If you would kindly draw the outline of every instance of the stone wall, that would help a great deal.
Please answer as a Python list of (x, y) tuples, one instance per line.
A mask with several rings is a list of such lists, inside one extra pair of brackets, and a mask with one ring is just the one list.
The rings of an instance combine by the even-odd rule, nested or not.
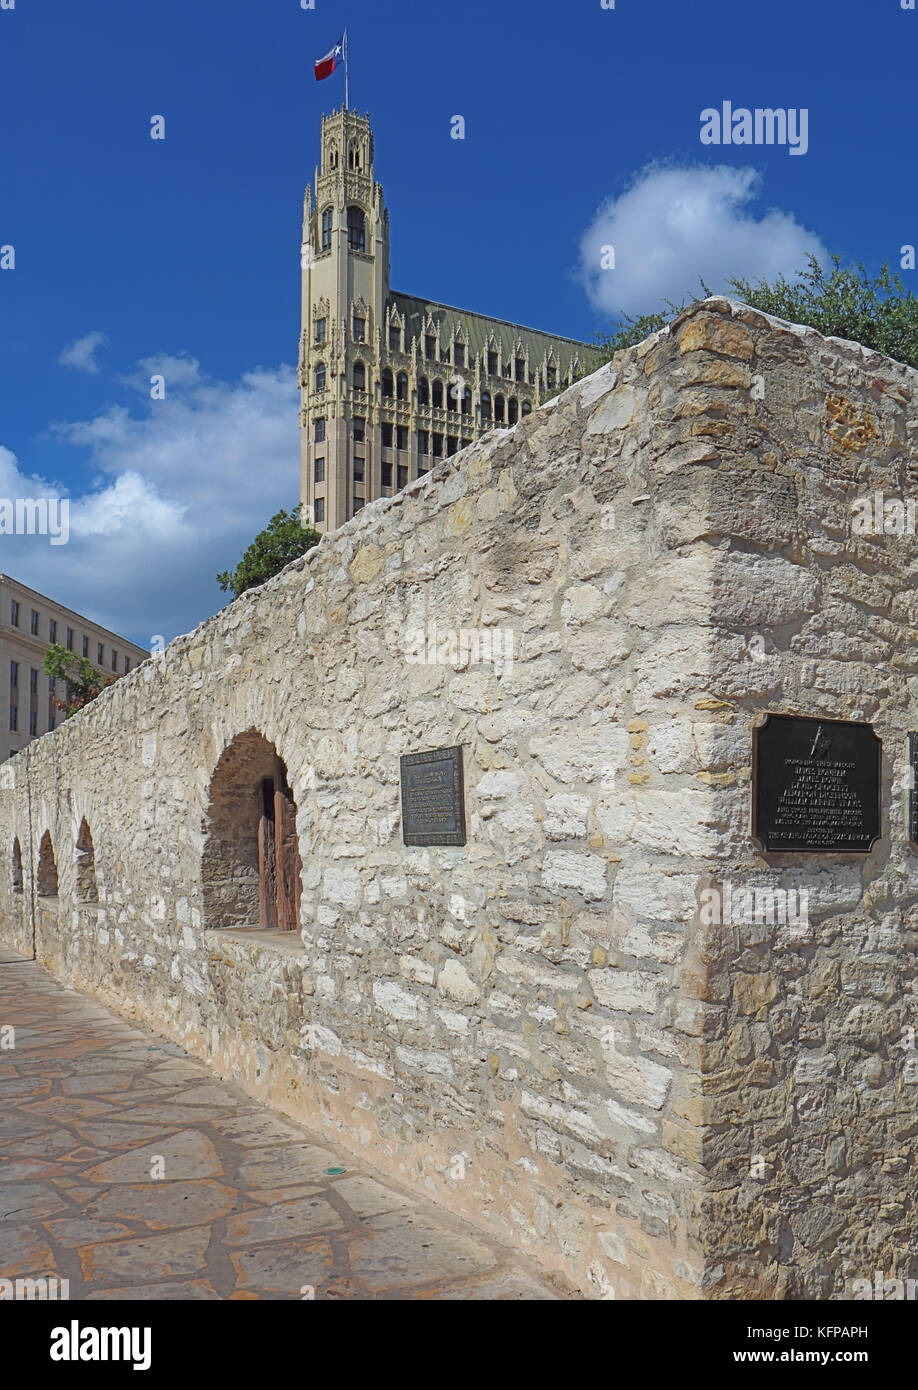
[[(0, 905), (6, 940), (36, 952), (53, 971), (210, 1060), (215, 1069), (539, 1260), (563, 1285), (593, 1297), (849, 1297), (856, 1277), (916, 1275), (915, 1062), (903, 1030), (918, 1022), (914, 984), (918, 879), (895, 777), (918, 693), (912, 653), (914, 537), (852, 535), (852, 499), (878, 488), (904, 497), (915, 443), (914, 371), (722, 300), (708, 300), (508, 431), (489, 435), (393, 499), (371, 505), (306, 557), (169, 647), (0, 770)], [(760, 855), (749, 835), (751, 730), (767, 710), (872, 720), (884, 746), (884, 838), (865, 855)], [(301, 935), (257, 930), (253, 805), (235, 800), (277, 752), (293, 792), (302, 876)], [(408, 848), (401, 842), (399, 754), (457, 744), (463, 744), (469, 841), (463, 848)], [(698, 904), (727, 882), (808, 890), (808, 923), (713, 925)], [(502, 635), (502, 661), (473, 660), (454, 637), (460, 632)], [(49, 832), (59, 892), (37, 894), (40, 841)], [(15, 889), (14, 838), (22, 849), (22, 892)], [(85, 900), (89, 857), (98, 901)]]

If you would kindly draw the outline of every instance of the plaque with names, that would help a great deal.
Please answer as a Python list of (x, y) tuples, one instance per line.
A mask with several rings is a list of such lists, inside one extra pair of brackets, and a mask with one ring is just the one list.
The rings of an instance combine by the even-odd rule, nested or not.
[(880, 797), (881, 741), (869, 723), (769, 714), (763, 724), (753, 730), (752, 832), (767, 852), (868, 852), (881, 833)]
[(910, 732), (908, 736), (908, 767), (909, 809), (908, 815), (909, 821), (909, 840), (914, 844), (918, 844), (918, 734)]
[(462, 746), (440, 749), (403, 755), (401, 759), (401, 798), (403, 842), (411, 846), (462, 846), (466, 844), (466, 835)]

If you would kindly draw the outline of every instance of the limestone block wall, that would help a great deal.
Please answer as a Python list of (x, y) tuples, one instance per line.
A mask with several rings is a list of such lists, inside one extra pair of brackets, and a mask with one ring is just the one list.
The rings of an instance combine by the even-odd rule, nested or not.
[[(916, 868), (894, 779), (913, 712), (912, 537), (854, 537), (851, 500), (877, 486), (901, 496), (915, 440), (914, 371), (721, 300), (708, 300), (508, 431), (490, 434), (393, 499), (370, 505), (306, 557), (169, 647), (0, 770), (0, 912), (6, 941), (30, 949), (55, 972), (172, 1037), (256, 1094), (318, 1127), (386, 1172), (530, 1253), (563, 1284), (592, 1297), (849, 1297), (852, 1278), (915, 1269), (915, 1087), (903, 1030), (914, 1017)], [(749, 836), (751, 729), (767, 710), (873, 720), (884, 745), (884, 837), (871, 855), (760, 855)], [(302, 871), (301, 936), (254, 929), (252, 843), (235, 844), (231, 777), (262, 776), (265, 750), (282, 758), (294, 800)], [(469, 842), (463, 847), (405, 847), (400, 833), (399, 754), (463, 745)], [(727, 882), (808, 889), (808, 924), (713, 924), (699, 904)], [(46, 830), (54, 848), (59, 892), (38, 894), (39, 847)], [(90, 831), (98, 901), (84, 901), (86, 863), (84, 819)], [(13, 839), (22, 849), (22, 891), (15, 889)]]

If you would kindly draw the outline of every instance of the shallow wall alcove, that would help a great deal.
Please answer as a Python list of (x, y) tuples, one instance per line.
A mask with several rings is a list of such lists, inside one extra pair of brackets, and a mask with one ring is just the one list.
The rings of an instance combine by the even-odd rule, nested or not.
[(202, 863), (202, 892), (205, 928), (257, 928), (287, 931), (298, 931), (302, 868), (297, 844), (296, 809), (285, 765), (272, 744), (253, 728), (235, 737), (222, 754), (212, 775)]
[(37, 893), (39, 897), (58, 897), (58, 871), (50, 832), (46, 830), (43, 835), (40, 843), (37, 879)]

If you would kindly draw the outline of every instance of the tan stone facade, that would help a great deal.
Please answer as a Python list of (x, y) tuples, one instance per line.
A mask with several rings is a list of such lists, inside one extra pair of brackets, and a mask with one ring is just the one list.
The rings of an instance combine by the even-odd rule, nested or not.
[(343, 108), (322, 119), (320, 166), (304, 200), (302, 251), (302, 328), (299, 352), (301, 451), (301, 504), (318, 531), (337, 528), (370, 501), (391, 495), (491, 429), (511, 427), (539, 404), (555, 395), (598, 358), (593, 346), (394, 291), (389, 287), (389, 223), (381, 186), (375, 181), (373, 136), (369, 118)]
[[(859, 1279), (917, 1277), (918, 857), (907, 836), (907, 731), (917, 729), (915, 536), (865, 534), (853, 525), (860, 497), (907, 495), (918, 450), (918, 372), (864, 350), (714, 298), (504, 432), (491, 434), (389, 500), (374, 503), (261, 588), (247, 593), (0, 769), (0, 921), (7, 936), (62, 976), (157, 1029), (373, 1165), (537, 1258), (551, 1278), (592, 1298), (852, 1299)], [(750, 835), (752, 733), (769, 712), (869, 721), (882, 743), (882, 836), (869, 853), (764, 854)], [(402, 841), (399, 756), (459, 744), (464, 758), (468, 843), (418, 848)], [(809, 918), (713, 921), (700, 910), (709, 889), (729, 885), (808, 893)], [(276, 904), (291, 899), (264, 871), (266, 845), (284, 838), (288, 788), (300, 860), (299, 932), (258, 926), (270, 884)], [(481, 657), (494, 630), (513, 634), (512, 662)], [(459, 641), (425, 635), (478, 633), (474, 660)]]
[(63, 683), (54, 684), (43, 670), (44, 655), (55, 642), (88, 657), (103, 673), (121, 675), (149, 657), (149, 652), (14, 579), (0, 573), (0, 679), (9, 680), (9, 701), (0, 715), (0, 761), (21, 750), (32, 739), (56, 727), (64, 716), (52, 704), (53, 697), (64, 698)]

